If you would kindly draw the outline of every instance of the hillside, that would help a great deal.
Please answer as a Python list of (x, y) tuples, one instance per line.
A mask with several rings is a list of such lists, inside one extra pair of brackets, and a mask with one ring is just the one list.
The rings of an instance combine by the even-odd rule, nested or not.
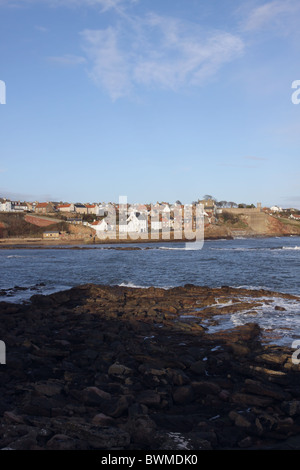
[(18, 214), (7, 213), (0, 213), (0, 238), (22, 238), (26, 237), (37, 238), (42, 238), (44, 230), (55, 231), (68, 231), (69, 225), (64, 222), (48, 221), (43, 224), (42, 222), (38, 223), (38, 218), (36, 218), (34, 223), (27, 220), (27, 216), (22, 213)]
[(205, 238), (210, 238), (242, 236), (277, 236), (300, 235), (300, 222), (292, 220), (287, 218), (272, 216), (264, 212), (257, 212), (235, 215), (226, 211), (220, 216), (216, 225), (212, 224), (205, 229)]
[[(235, 214), (225, 210), (218, 218), (215, 223), (205, 225), (205, 229), (204, 233), (205, 239), (213, 239), (243, 237), (300, 235), (300, 222), (286, 218), (272, 216), (264, 212), (257, 212), (241, 214)], [(89, 242), (93, 240), (99, 243), (105, 242), (106, 233), (102, 242), (96, 235), (95, 230), (81, 224), (77, 225), (71, 224), (58, 219), (33, 215), (29, 214), (0, 213), (0, 240), (4, 243), (9, 242), (14, 239), (21, 239), (25, 241), (31, 239), (42, 240), (44, 231), (60, 231), (60, 241), (65, 243), (69, 242), (84, 241)], [(171, 232), (170, 240), (176, 240), (176, 233)], [(122, 242), (138, 241), (130, 237)], [(108, 242), (116, 242), (119, 240), (113, 240), (109, 238)], [(140, 241), (148, 241), (144, 239)]]

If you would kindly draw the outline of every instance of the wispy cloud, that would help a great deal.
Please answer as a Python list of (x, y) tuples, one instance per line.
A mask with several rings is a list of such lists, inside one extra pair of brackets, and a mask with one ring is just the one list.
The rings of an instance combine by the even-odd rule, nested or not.
[(241, 26), (243, 31), (250, 32), (258, 31), (271, 26), (277, 28), (284, 25), (287, 19), (289, 19), (294, 15), (300, 11), (300, 5), (298, 0), (272, 0), (274, 1), (267, 2), (262, 5), (255, 7), (249, 11), (246, 17), (242, 22)]
[(2, 188), (2, 190), (0, 187), (0, 197), (3, 197), (10, 200), (31, 201), (58, 201), (61, 199), (57, 197), (53, 197), (53, 195), (49, 194), (36, 194), (10, 191)]
[(81, 33), (85, 44), (84, 49), (92, 65), (90, 71), (90, 75), (93, 80), (104, 88), (114, 100), (129, 93), (131, 89), (130, 69), (130, 65), (126, 56), (120, 49), (118, 43), (118, 31), (110, 27), (104, 30), (86, 30)]
[(75, 66), (83, 64), (86, 62), (86, 58), (81, 56), (67, 54), (63, 56), (58, 56), (48, 57), (47, 60), (52, 63), (55, 64), (65, 66)]
[(122, 8), (127, 6), (138, 2), (140, 0), (0, 0), (0, 6), (19, 7), (33, 4), (37, 3), (42, 4), (53, 6), (58, 6), (62, 7), (67, 6), (99, 6), (103, 12), (112, 9)]
[(94, 80), (106, 90), (113, 100), (130, 93), (134, 86), (144, 85), (158, 87), (175, 91), (187, 86), (199, 86), (208, 78), (217, 73), (221, 67), (239, 57), (243, 54), (244, 44), (240, 37), (226, 32), (217, 30), (205, 31), (195, 24), (178, 19), (151, 14), (143, 18), (137, 17), (131, 17), (129, 21), (118, 22), (118, 26), (100, 30), (86, 30), (81, 33), (84, 42), (83, 48), (90, 60), (91, 66), (90, 73)]
[(50, 30), (49, 29), (43, 26), (41, 26), (37, 25), (36, 27), (35, 25), (35, 29), (40, 32), (45, 33), (46, 33)]

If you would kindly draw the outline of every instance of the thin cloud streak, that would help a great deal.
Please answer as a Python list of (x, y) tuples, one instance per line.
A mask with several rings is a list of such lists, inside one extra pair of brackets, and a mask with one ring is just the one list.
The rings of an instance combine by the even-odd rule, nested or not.
[(132, 18), (127, 22), (119, 23), (117, 27), (111, 27), (101, 30), (85, 30), (80, 33), (83, 39), (83, 48), (91, 63), (90, 76), (107, 91), (113, 100), (130, 94), (134, 87), (142, 85), (175, 91), (188, 86), (200, 86), (210, 77), (216, 74), (222, 66), (240, 57), (244, 51), (244, 44), (240, 37), (223, 31), (204, 31), (197, 25), (177, 19), (151, 14), (144, 18)]
[(287, 0), (283, 2), (282, 0), (274, 0), (254, 8), (248, 13), (247, 18), (244, 19), (241, 24), (241, 30), (245, 32), (252, 32), (262, 30), (269, 27), (276, 28), (280, 26), (284, 26), (286, 19), (291, 19), (297, 12), (299, 13), (300, 9), (299, 0)]
[(116, 9), (123, 8), (129, 5), (137, 3), (140, 0), (0, 0), (0, 6), (13, 7), (19, 7), (26, 6), (38, 3), (40, 5), (42, 4), (51, 6), (60, 7), (70, 7), (93, 6), (97, 6), (101, 7), (101, 11), (105, 12), (111, 9)]
[(24, 201), (60, 201), (60, 198), (54, 197), (52, 196), (54, 195), (46, 194), (35, 194), (18, 192), (14, 192), (0, 188), (0, 197), (5, 198), (9, 200)]

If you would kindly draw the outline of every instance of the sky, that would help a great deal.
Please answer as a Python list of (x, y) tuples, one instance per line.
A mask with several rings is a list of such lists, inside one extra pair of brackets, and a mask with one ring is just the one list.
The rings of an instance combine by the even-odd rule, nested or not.
[(291, 84), (300, 78), (300, 0), (274, 0), (270, 1), (244, 0), (0, 0), (0, 83), (5, 84), (5, 103), (0, 99), (0, 196), (21, 200), (85, 202), (118, 202), (120, 196), (127, 196), (129, 203), (154, 203), (159, 201), (191, 203), (209, 193), (217, 199), (249, 204), (260, 202), (265, 206), (300, 207), (300, 107)]

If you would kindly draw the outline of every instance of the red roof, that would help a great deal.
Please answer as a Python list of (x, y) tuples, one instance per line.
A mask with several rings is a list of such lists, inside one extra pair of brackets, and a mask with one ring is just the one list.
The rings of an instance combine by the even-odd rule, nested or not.
[(40, 203), (35, 206), (38, 208), (42, 208), (47, 207), (49, 203)]

